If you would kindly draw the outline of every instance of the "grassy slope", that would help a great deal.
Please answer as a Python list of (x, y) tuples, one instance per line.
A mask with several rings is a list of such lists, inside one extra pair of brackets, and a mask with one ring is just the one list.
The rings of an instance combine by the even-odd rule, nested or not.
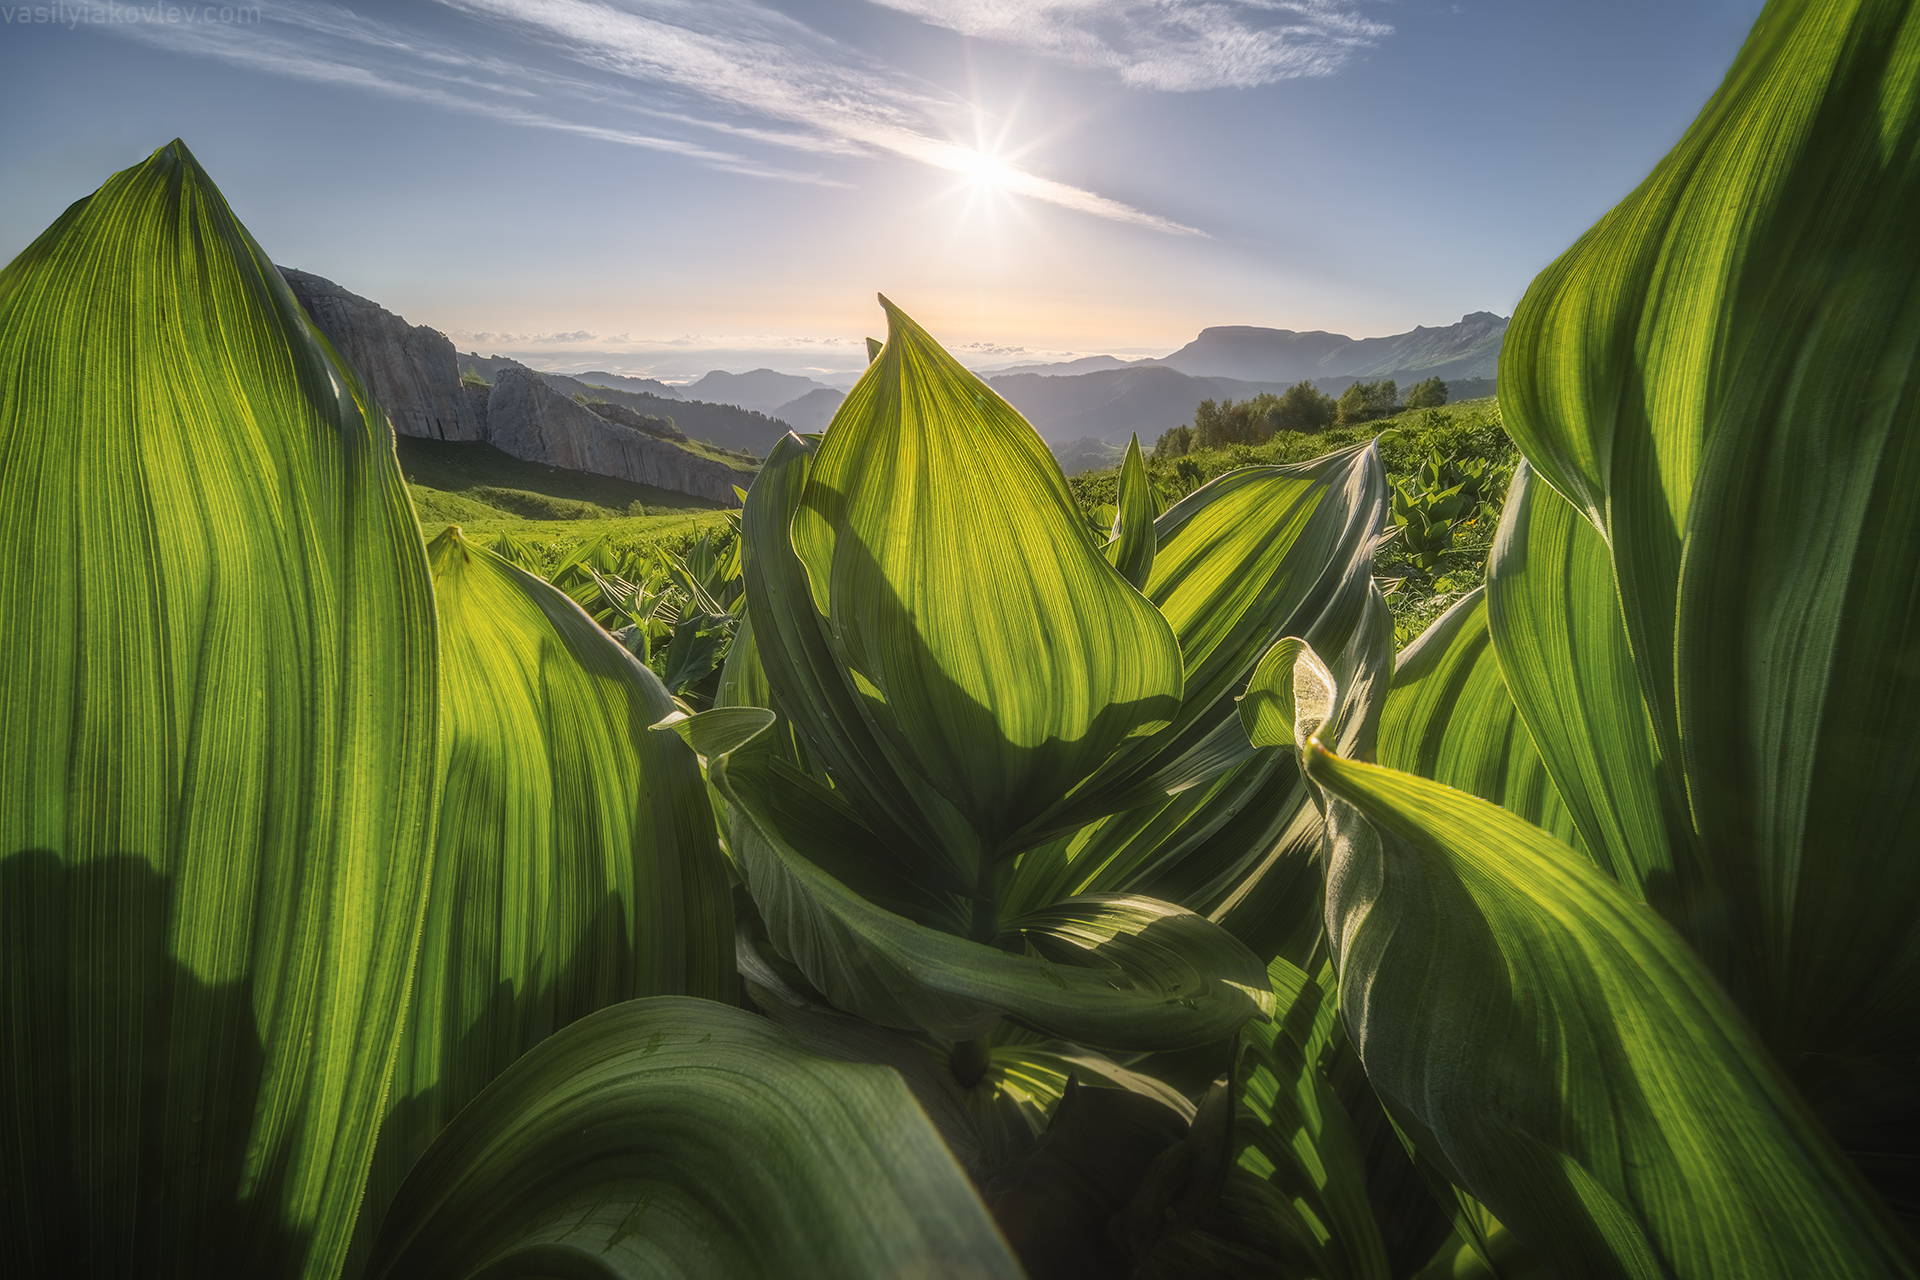
[[(1496, 399), (1488, 396), (1431, 410), (1410, 411), (1389, 419), (1308, 435), (1280, 433), (1262, 445), (1195, 451), (1180, 460), (1148, 459), (1149, 474), (1170, 494), (1182, 494), (1235, 467), (1304, 461), (1376, 437), (1390, 485), (1414, 475), (1430, 452), (1510, 464), (1518, 455), (1502, 427)], [(1489, 520), (1461, 531), (1444, 572), (1430, 580), (1395, 563), (1395, 542), (1382, 547), (1377, 556), (1378, 578), (1395, 615), (1397, 643), (1403, 647), (1451, 604), (1482, 581), (1495, 530)], [(1068, 481), (1085, 511), (1113, 501), (1119, 469), (1113, 468), (1072, 477)], [(1180, 464), (1190, 462), (1183, 476)]]
[[(403, 436), (396, 439), (396, 451), (426, 537), (436, 536), (447, 524), (460, 524), (468, 535), (485, 543), (502, 533), (556, 561), (573, 547), (592, 538), (607, 535), (618, 549), (652, 543), (688, 541), (702, 530), (725, 526), (725, 513), (709, 501), (681, 493), (618, 479), (515, 459), (483, 443), (436, 441)], [(634, 502), (642, 505), (645, 515), (632, 515)]]

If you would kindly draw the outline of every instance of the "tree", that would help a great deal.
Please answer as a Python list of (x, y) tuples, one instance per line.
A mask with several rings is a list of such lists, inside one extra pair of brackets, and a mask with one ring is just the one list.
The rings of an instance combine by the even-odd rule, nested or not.
[(1235, 444), (1258, 444), (1269, 438), (1278, 425), (1277, 414), (1282, 398), (1272, 393), (1263, 393), (1240, 403), (1228, 398), (1218, 403), (1210, 399), (1203, 401), (1196, 410), (1194, 420), (1194, 447), (1219, 448)]
[(1447, 404), (1448, 394), (1447, 384), (1435, 375), (1413, 385), (1407, 392), (1405, 403), (1406, 409), (1435, 408)]
[(1158, 459), (1171, 459), (1185, 456), (1192, 449), (1194, 433), (1190, 426), (1184, 424), (1164, 431), (1156, 441), (1153, 450), (1153, 456)]
[(1295, 384), (1279, 397), (1273, 418), (1276, 429), (1307, 433), (1323, 430), (1336, 420), (1337, 406), (1333, 398), (1319, 391), (1312, 383), (1303, 381)]
[(1363, 422), (1387, 416), (1393, 412), (1398, 398), (1397, 386), (1394, 380), (1387, 379), (1368, 383), (1357, 382), (1348, 387), (1338, 400), (1338, 419), (1343, 424)]

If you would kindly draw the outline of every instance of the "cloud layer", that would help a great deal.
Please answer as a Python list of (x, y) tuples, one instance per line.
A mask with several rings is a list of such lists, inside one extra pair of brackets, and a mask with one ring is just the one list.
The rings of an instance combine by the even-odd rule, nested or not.
[(1174, 91), (1252, 87), (1290, 78), (1331, 74), (1356, 55), (1393, 32), (1389, 25), (1367, 18), (1357, 6), (1324, 0), (873, 0), (962, 34), (1009, 44), (1080, 66), (1111, 71), (1131, 87)]
[[(756, 0), (438, 0), (437, 30), (413, 29), (320, 0), (262, 4), (264, 23), (247, 25), (139, 25), (117, 29), (127, 36), (179, 52), (215, 57), (264, 72), (684, 157), (708, 167), (766, 179), (849, 186), (843, 158), (899, 158), (991, 184), (996, 189), (1124, 224), (1176, 235), (1203, 234), (1174, 220), (982, 153), (953, 139), (973, 134), (974, 103), (874, 60)], [(1325, 74), (1390, 30), (1326, 0), (879, 0), (939, 27), (1013, 44), (1083, 66), (1108, 69), (1138, 88), (1181, 89), (1258, 84), (1289, 76)]]

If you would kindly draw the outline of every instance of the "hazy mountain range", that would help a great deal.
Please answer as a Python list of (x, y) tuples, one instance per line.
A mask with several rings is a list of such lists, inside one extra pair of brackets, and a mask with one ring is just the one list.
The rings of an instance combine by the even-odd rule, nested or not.
[[(1448, 382), (1454, 399), (1491, 394), (1507, 318), (1477, 311), (1448, 326), (1416, 328), (1408, 333), (1361, 339), (1323, 331), (1297, 331), (1249, 326), (1213, 326), (1167, 357), (1131, 360), (1102, 354), (1048, 364), (1016, 365), (981, 371), (990, 385), (1026, 416), (1048, 442), (1099, 440), (1120, 444), (1136, 432), (1148, 443), (1169, 428), (1190, 421), (1195, 407), (1204, 399), (1243, 399), (1309, 380), (1328, 394), (1338, 394), (1354, 381), (1392, 377), (1404, 386), (1433, 375)], [(578, 382), (739, 407), (805, 431), (823, 430), (844, 396), (841, 391), (811, 378), (761, 369), (741, 374), (713, 371), (691, 384), (670, 389), (650, 380), (600, 373), (573, 375)], [(763, 448), (759, 443), (703, 436), (733, 447)]]
[[(658, 470), (675, 446), (701, 441), (764, 458), (787, 430), (823, 431), (845, 397), (842, 391), (810, 377), (762, 368), (739, 374), (716, 370), (685, 386), (601, 370), (571, 375), (532, 369), (511, 358), (456, 352), (442, 334), (404, 320), (318, 276), (287, 270), (288, 279), (330, 336), (366, 369), (400, 433), (443, 439), (533, 439), (538, 425), (540, 449), (600, 450), (604, 419), (655, 435), (645, 459), (621, 461), (621, 467)], [(1335, 395), (1357, 380), (1391, 377), (1405, 385), (1433, 375), (1447, 380), (1454, 400), (1491, 393), (1507, 319), (1478, 311), (1452, 325), (1357, 341), (1345, 335), (1243, 326), (1213, 326), (1167, 357), (1132, 360), (1105, 356), (981, 371), (991, 386), (1022, 413), (1057, 451), (1084, 470), (1137, 432), (1144, 445), (1191, 418), (1203, 399), (1244, 399), (1306, 380)], [(716, 475), (681, 478), (666, 486), (731, 498), (730, 482)], [(524, 375), (558, 396), (552, 405), (522, 389)], [(493, 390), (503, 376), (513, 394), (493, 405)], [(462, 387), (463, 372), (476, 373), (488, 386)], [(639, 447), (619, 433), (608, 438), (628, 453)]]

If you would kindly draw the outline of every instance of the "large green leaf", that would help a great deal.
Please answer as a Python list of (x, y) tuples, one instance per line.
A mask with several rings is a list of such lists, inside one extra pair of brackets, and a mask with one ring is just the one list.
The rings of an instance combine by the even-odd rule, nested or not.
[(733, 676), (728, 699), (760, 699), (786, 717), (805, 750), (831, 776), (834, 788), (859, 815), (901, 877), (944, 885), (958, 894), (973, 889), (979, 870), (978, 840), (932, 787), (910, 771), (899, 772), (861, 707), (858, 689), (837, 660), (824, 619), (815, 611), (805, 567), (795, 553), (789, 532), (803, 494), (814, 445), (791, 432), (775, 445), (748, 494), (742, 513), (743, 564), (757, 678), (747, 666)]
[(383, 415), (309, 322), (269, 260), (177, 140), (74, 206), (0, 274), (0, 581), (8, 622), (0, 647), (0, 1020), (0, 1144), (10, 1168), (0, 1220), (9, 1265), (29, 1274), (336, 1275), (362, 1190), (404, 1007), (407, 973), (428, 882), (433, 821), (437, 645), (426, 561)]
[(1376, 1091), (1423, 1152), (1490, 1209), (1542, 1261), (1561, 1274), (1588, 1276), (1855, 1277), (1915, 1275), (1908, 1242), (1810, 1114), (1702, 964), (1661, 919), (1574, 851), (1505, 810), (1425, 779), (1336, 757), (1314, 742), (1307, 746), (1308, 776), (1328, 793), (1330, 856), (1327, 913), (1346, 1024)]
[[(978, 875), (988, 875), (1003, 846), (1098, 768), (1122, 741), (1166, 726), (1181, 707), (1182, 654), (1167, 620), (1101, 556), (1050, 452), (1024, 419), (883, 298), (889, 321), (889, 341), (841, 406), (808, 473), (791, 535), (835, 655), (898, 772), (917, 774), (952, 803), (981, 841)], [(988, 911), (976, 933), (990, 937), (996, 927)]]
[(1607, 536), (1625, 625), (1663, 761), (1682, 761), (1701, 866), (1682, 921), (1785, 1068), (1909, 1220), (1920, 1224), (1920, 1078), (1920, 947), (1912, 912), (1920, 891), (1920, 511), (1920, 295), (1910, 285), (1920, 264), (1920, 11), (1899, 0), (1774, 0), (1701, 117), (1644, 184), (1533, 284), (1508, 335), (1500, 379), (1507, 424), (1538, 470)]
[(780, 771), (769, 733), (708, 763), (710, 776), (732, 807), (731, 848), (774, 944), (834, 1006), (882, 1024), (962, 1041), (984, 1035), (1004, 1014), (1040, 1032), (1107, 1048), (1146, 1049), (1198, 1044), (1228, 1036), (1248, 1018), (1267, 1014), (1272, 1005), (1259, 961), (1219, 926), (1164, 902), (1116, 897), (1073, 899), (1007, 922), (1007, 932), (980, 943), (910, 919), (917, 902), (888, 901), (873, 888), (901, 883), (896, 879), (874, 880), (865, 895), (856, 888), (866, 870), (842, 851), (861, 840), (858, 815), (834, 807), (829, 793), (805, 794), (797, 775)]
[(1400, 655), (1382, 716), (1378, 755), (1381, 764), (1453, 786), (1498, 804), (1577, 847), (1582, 847), (1573, 822), (1510, 695), (1489, 639), (1487, 593), (1478, 587), (1443, 614)]
[(619, 1278), (698, 1276), (753, 1278), (1019, 1277), (1021, 1272), (970, 1185), (911, 1094), (893, 1070), (818, 1058), (769, 1021), (719, 1004), (660, 996), (605, 1008), (548, 1038), (497, 1078), (442, 1134), (402, 1187), (376, 1248), (372, 1275), (423, 1280), (559, 1276)]
[(662, 683), (558, 590), (447, 529), (429, 547), (441, 629), (446, 765), (432, 888), (414, 976), (412, 1000), (362, 1229), (375, 1230), (387, 1199), (429, 1142), (495, 1076), (552, 1032), (608, 1004), (656, 994), (732, 998), (734, 912), (704, 783), (693, 751), (672, 735), (648, 731), (675, 706)]
[[(1662, 807), (1662, 784), (1674, 771), (1659, 759), (1619, 608), (1607, 544), (1591, 524), (1522, 462), (1514, 475), (1488, 567), (1483, 635), (1490, 632), (1501, 675), (1571, 821), (1597, 862), (1634, 895), (1646, 899), (1651, 882), (1655, 905), (1686, 933), (1686, 913), (1677, 899), (1678, 875), (1691, 872), (1690, 829), (1680, 782), (1665, 781), (1671, 805)], [(1380, 763), (1436, 777), (1383, 754)], [(1565, 840), (1567, 831), (1542, 822)], [(1501, 798), (1467, 787), (1498, 803)]]

